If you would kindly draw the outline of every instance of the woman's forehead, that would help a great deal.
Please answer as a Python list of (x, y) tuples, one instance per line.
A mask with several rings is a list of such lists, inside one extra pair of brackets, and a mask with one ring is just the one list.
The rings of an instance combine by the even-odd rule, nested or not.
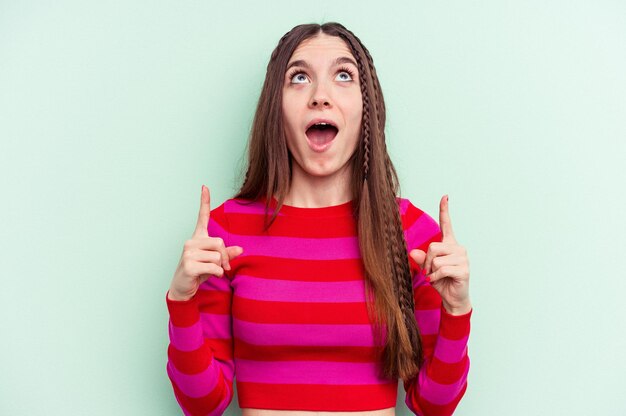
[(353, 57), (352, 53), (345, 41), (339, 37), (322, 33), (303, 41), (296, 47), (289, 61), (304, 60), (325, 57), (333, 60), (342, 56), (349, 57)]

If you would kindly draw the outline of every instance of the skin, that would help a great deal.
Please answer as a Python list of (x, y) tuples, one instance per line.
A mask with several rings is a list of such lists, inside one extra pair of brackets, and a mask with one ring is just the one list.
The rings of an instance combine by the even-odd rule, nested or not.
[[(290, 62), (301, 60), (307, 63), (306, 68), (300, 66), (290, 69), (286, 75), (283, 90), (283, 113), (286, 129), (287, 146), (292, 155), (292, 182), (285, 203), (289, 205), (309, 208), (337, 205), (351, 200), (349, 178), (352, 167), (349, 160), (358, 145), (362, 114), (362, 103), (357, 67), (349, 63), (335, 65), (335, 59), (343, 57), (354, 59), (346, 44), (339, 38), (322, 34), (301, 43), (293, 53)], [(469, 297), (469, 264), (465, 248), (457, 243), (452, 228), (448, 207), (448, 198), (446, 194), (440, 201), (439, 221), (443, 236), (442, 243), (431, 243), (427, 251), (413, 250), (409, 253), (415, 262), (427, 273), (431, 284), (441, 295), (444, 306), (449, 313), (457, 315), (468, 313), (471, 309)], [(189, 300), (196, 292), (199, 285), (211, 275), (222, 277), (224, 270), (230, 270), (229, 261), (241, 254), (244, 248), (238, 246), (226, 247), (221, 239), (210, 237), (207, 232), (210, 210), (210, 191), (203, 184), (199, 214), (194, 234), (186, 243), (167, 296), (173, 300)], [(304, 129), (313, 118), (323, 118), (331, 120), (340, 129), (331, 146), (324, 152), (315, 152), (308, 145)], [(326, 415), (341, 416), (395, 416), (395, 407), (375, 411), (339, 412), (290, 411), (246, 408), (242, 409), (243, 416), (320, 416)], [(354, 73), (351, 77), (342, 72), (342, 67), (350, 69)], [(293, 77), (287, 77), (296, 68), (303, 69)]]
[(422, 269), (427, 276), (427, 280), (440, 293), (444, 307), (451, 315), (462, 315), (470, 312), (472, 308), (469, 296), (469, 262), (466, 249), (457, 242), (453, 232), (448, 206), (448, 195), (444, 195), (440, 201), (439, 222), (442, 233), (442, 243), (434, 242), (429, 245), (427, 252), (417, 249), (412, 250), (409, 254)]
[(213, 276), (221, 278), (226, 270), (230, 270), (229, 260), (233, 259), (243, 252), (243, 248), (236, 246), (225, 247), (223, 239), (216, 237), (210, 237), (207, 230), (210, 217), (210, 193), (208, 188), (202, 184), (200, 209), (195, 229), (190, 239), (185, 242), (179, 263), (171, 283), (167, 296), (170, 300), (179, 301), (187, 301), (194, 296), (202, 282)]
[[(352, 199), (349, 187), (349, 180), (352, 167), (349, 161), (359, 142), (362, 114), (362, 100), (357, 67), (350, 63), (336, 65), (336, 58), (346, 57), (355, 61), (347, 45), (338, 37), (321, 34), (301, 43), (292, 54), (289, 63), (301, 60), (307, 62), (307, 67), (298, 66), (286, 71), (283, 92), (283, 117), (288, 148), (292, 155), (292, 180), (290, 190), (285, 200), (285, 204), (302, 207), (320, 207), (336, 205)], [(315, 152), (309, 147), (305, 133), (306, 125), (315, 118), (329, 119), (340, 129), (329, 149), (321, 153)], [(395, 407), (373, 411), (340, 412), (290, 411), (242, 408), (243, 416), (320, 416), (324, 415), (377, 416), (395, 416)], [(292, 69), (300, 72), (291, 79)], [(354, 75), (350, 76), (342, 68), (350, 70)]]
[[(349, 161), (359, 141), (363, 106), (357, 68), (355, 64), (349, 63), (336, 64), (336, 58), (346, 58), (352, 61), (356, 61), (345, 42), (338, 37), (322, 34), (304, 41), (296, 48), (288, 64), (302, 60), (304, 64), (287, 69), (283, 86), (283, 117), (288, 148), (292, 156), (292, 180), (290, 190), (285, 200), (285, 204), (302, 207), (321, 207), (341, 204), (352, 199), (349, 189), (349, 178), (352, 167)], [(338, 127), (338, 132), (329, 148), (323, 152), (316, 152), (309, 146), (305, 132), (307, 124), (317, 118), (329, 119)]]

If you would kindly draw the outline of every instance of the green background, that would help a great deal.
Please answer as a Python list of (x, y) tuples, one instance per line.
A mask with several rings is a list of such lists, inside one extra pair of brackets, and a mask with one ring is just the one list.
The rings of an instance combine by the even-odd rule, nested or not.
[[(622, 1), (535, 1), (341, 2), (61, 1), (0, 1), (0, 170), (2, 203), (0, 319), (0, 415), (170, 415), (181, 414), (165, 371), (168, 319), (164, 298), (184, 244), (195, 226), (202, 183), (211, 187), (213, 207), (232, 195), (241, 180), (246, 142), (269, 54), (283, 34), (298, 23), (339, 21), (355, 32), (373, 54), (388, 105), (387, 143), (402, 182), (402, 194), (437, 219), (440, 196), (450, 194), (450, 215), (458, 241), (467, 248), (470, 260), (473, 313), (469, 351), (471, 362), (468, 391), (458, 407), (457, 415), (626, 415), (626, 371), (624, 239), (626, 104), (626, 4)], [(408, 415), (399, 384), (398, 415)], [(239, 414), (236, 396), (228, 412)]]

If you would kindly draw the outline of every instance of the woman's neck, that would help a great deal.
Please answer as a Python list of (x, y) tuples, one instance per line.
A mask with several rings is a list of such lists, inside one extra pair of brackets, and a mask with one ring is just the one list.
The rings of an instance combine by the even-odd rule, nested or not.
[(309, 175), (295, 164), (293, 165), (290, 188), (286, 196), (284, 203), (291, 206), (307, 208), (315, 208), (338, 205), (349, 201), (353, 199), (350, 183), (350, 179), (351, 169), (349, 164), (332, 175), (322, 177)]

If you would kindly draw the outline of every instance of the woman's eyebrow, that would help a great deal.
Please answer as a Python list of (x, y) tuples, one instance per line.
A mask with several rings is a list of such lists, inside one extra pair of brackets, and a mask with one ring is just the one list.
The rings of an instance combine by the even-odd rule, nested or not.
[(306, 61), (302, 60), (297, 60), (290, 63), (289, 63), (286, 69), (287, 70), (288, 70), (292, 67), (297, 66), (303, 67), (309, 69), (310, 69), (310, 66)]
[(351, 64), (358, 68), (358, 66), (353, 59), (352, 59), (348, 57), (340, 57), (335, 60), (334, 65), (339, 65), (347, 63)]
[[(358, 67), (354, 60), (348, 57), (337, 57), (333, 63), (334, 66), (348, 63), (353, 65), (358, 68)], [(304, 60), (295, 60), (288, 64), (286, 70), (288, 70), (293, 67), (296, 66), (304, 67), (305, 68), (310, 69), (310, 65)]]

